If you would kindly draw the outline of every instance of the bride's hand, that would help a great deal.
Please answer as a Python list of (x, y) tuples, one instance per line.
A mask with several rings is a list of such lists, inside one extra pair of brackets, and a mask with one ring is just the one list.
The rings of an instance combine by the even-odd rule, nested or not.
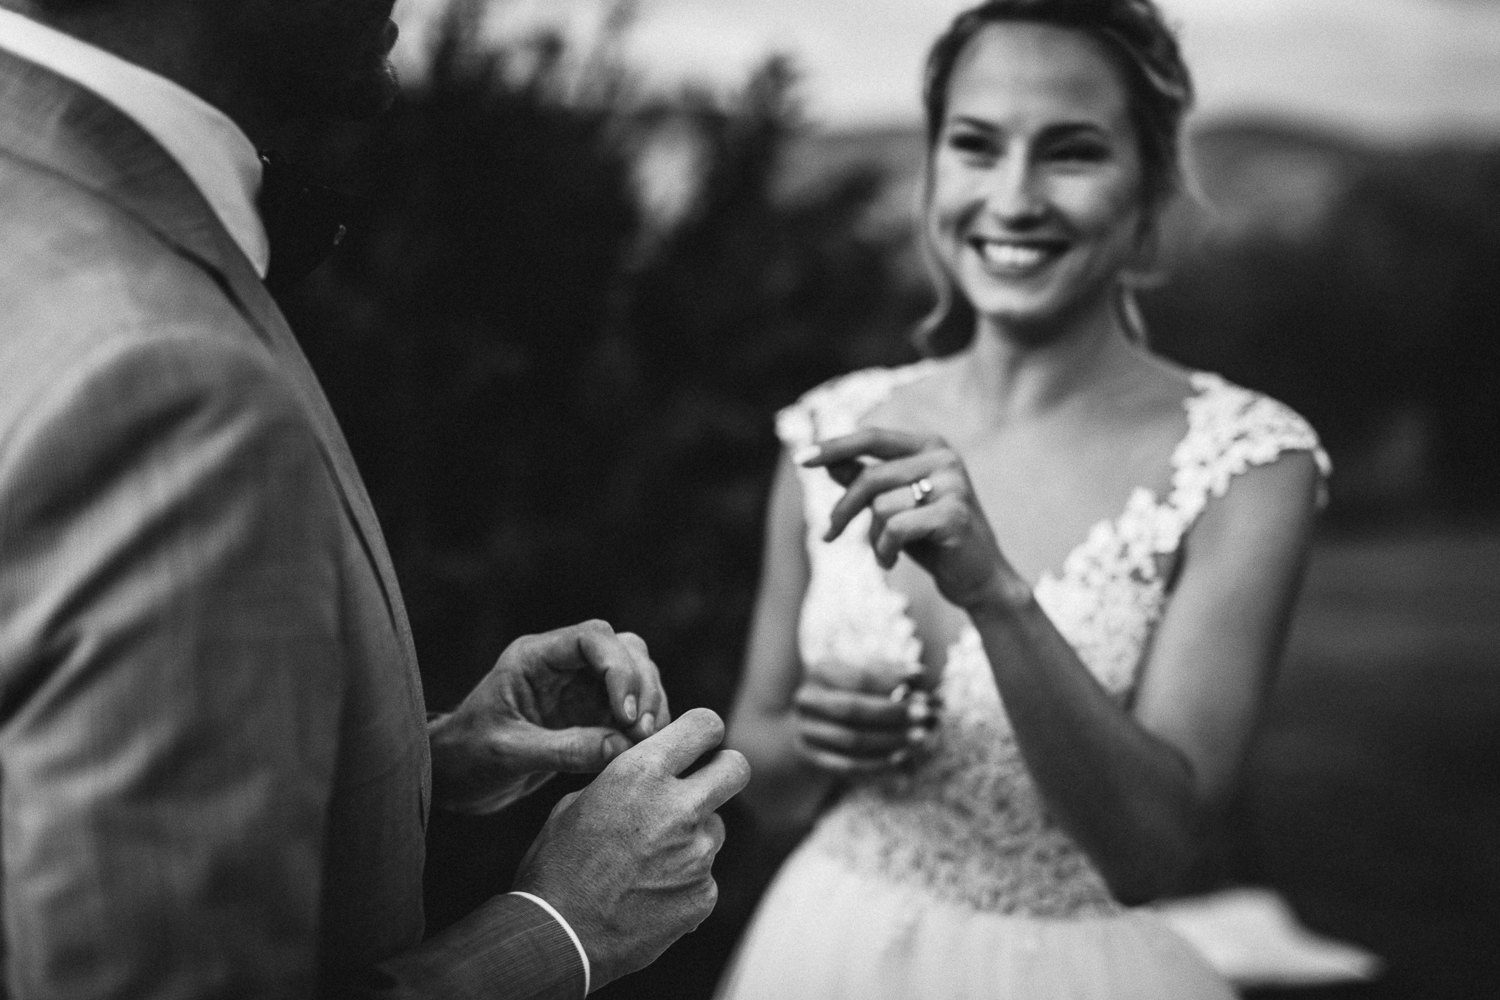
[(793, 707), (798, 749), (804, 760), (818, 768), (842, 776), (869, 774), (905, 763), (916, 749), (922, 748), (937, 720), (935, 704), (925, 691), (884, 695), (832, 686), (814, 678), (804, 681), (794, 694)]
[(825, 542), (838, 537), (863, 508), (871, 511), (870, 539), (879, 565), (889, 570), (904, 550), (932, 576), (940, 593), (953, 604), (968, 611), (998, 592), (1010, 592), (1019, 581), (1003, 555), (978, 501), (961, 458), (941, 438), (925, 437), (877, 428), (867, 428), (813, 445), (795, 457), (805, 467), (823, 467), (848, 490), (831, 511)]

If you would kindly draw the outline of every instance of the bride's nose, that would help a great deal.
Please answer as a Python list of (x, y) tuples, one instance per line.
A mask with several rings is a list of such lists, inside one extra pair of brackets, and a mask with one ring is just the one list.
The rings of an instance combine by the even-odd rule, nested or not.
[(984, 210), (996, 221), (1011, 229), (1025, 229), (1034, 227), (1044, 219), (1046, 212), (1045, 200), (1040, 189), (1040, 179), (1029, 157), (1017, 153), (1005, 157), (994, 164), (987, 177), (984, 188)]

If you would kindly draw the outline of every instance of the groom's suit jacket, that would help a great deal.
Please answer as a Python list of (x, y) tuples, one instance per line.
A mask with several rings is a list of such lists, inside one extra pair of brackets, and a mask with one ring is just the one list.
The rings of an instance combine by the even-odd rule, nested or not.
[(451, 930), (423, 944), (421, 885), (430, 778), (424, 709), (408, 624), (380, 528), (327, 401), (276, 305), (197, 189), (162, 147), (111, 105), (60, 77), (0, 50), (0, 863), (5, 994), (15, 997), (285, 997), (321, 995), (581, 997), (583, 966), (564, 929), (524, 896), (499, 896)]

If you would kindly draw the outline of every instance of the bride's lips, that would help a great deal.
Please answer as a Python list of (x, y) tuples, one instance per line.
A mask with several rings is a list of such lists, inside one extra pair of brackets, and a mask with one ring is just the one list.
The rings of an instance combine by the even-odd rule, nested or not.
[(1046, 239), (1014, 239), (974, 237), (967, 242), (977, 255), (984, 270), (994, 276), (1008, 278), (1024, 278), (1040, 272), (1066, 252), (1069, 246), (1066, 241)]

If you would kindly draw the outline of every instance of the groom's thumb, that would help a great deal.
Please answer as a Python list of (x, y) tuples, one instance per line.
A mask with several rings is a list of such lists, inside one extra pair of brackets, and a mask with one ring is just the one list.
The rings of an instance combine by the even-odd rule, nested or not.
[(616, 730), (602, 727), (579, 727), (557, 730), (538, 727), (530, 732), (525, 753), (530, 770), (572, 773), (594, 773), (601, 770), (631, 745), (629, 740)]

